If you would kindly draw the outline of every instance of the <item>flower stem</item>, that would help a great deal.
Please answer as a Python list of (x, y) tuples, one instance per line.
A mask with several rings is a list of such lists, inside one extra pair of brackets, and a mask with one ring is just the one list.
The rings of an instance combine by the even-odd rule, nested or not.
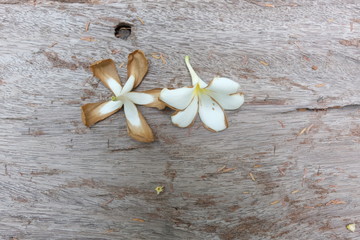
[(192, 80), (192, 85), (194, 86), (198, 83), (200, 79), (198, 75), (196, 73), (192, 67), (190, 63), (190, 58), (189, 56), (185, 56), (185, 62), (190, 73)]

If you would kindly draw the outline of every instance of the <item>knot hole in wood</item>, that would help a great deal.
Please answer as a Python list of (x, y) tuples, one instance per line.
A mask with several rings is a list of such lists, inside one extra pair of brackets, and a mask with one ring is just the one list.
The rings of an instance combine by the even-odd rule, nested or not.
[(115, 37), (125, 40), (131, 35), (131, 31), (132, 25), (128, 23), (122, 22), (120, 22), (115, 28)]

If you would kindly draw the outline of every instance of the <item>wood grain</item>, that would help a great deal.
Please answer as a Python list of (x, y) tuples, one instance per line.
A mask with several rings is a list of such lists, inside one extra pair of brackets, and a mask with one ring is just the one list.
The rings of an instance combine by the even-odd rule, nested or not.
[[(345, 228), (348, 223), (360, 223), (359, 193), (360, 113), (359, 2), (354, 0), (233, 1), (115, 1), (89, 0), (33, 1), (1, 0), (0, 5), (0, 177), (1, 204), (0, 239), (234, 239), (357, 239), (359, 232), (351, 233)], [(154, 144), (137, 143), (127, 136), (125, 119), (122, 111), (88, 129), (81, 123), (80, 105), (109, 97), (111, 93), (92, 76), (88, 66), (95, 61), (110, 57), (120, 65), (126, 63), (127, 55), (135, 49), (143, 49), (150, 61), (149, 73), (138, 89), (143, 90), (159, 87), (178, 87), (190, 85), (190, 78), (182, 58), (190, 54), (193, 67), (207, 83), (216, 75), (232, 78), (239, 82), (247, 99), (242, 109), (227, 112), (230, 128), (216, 135), (204, 129), (198, 119), (191, 129), (175, 128), (169, 121), (171, 110), (140, 108), (158, 138)], [(114, 28), (120, 21), (133, 25), (130, 37), (126, 41), (115, 37)], [(165, 191), (158, 196), (154, 190), (156, 186), (165, 186)], [(119, 70), (123, 81), (127, 72), (124, 64)], [(152, 54), (164, 56), (165, 62)]]

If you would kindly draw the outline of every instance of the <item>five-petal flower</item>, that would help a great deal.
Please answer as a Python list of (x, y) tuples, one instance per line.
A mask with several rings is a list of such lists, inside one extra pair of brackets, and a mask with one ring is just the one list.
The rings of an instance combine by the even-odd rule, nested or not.
[(240, 107), (244, 102), (244, 93), (238, 92), (240, 85), (236, 82), (227, 78), (219, 77), (215, 78), (208, 84), (201, 80), (190, 64), (189, 60), (189, 56), (185, 56), (185, 62), (192, 78), (192, 87), (186, 87), (175, 89), (170, 89), (164, 88), (160, 94), (160, 100), (177, 111), (171, 116), (172, 123), (179, 127), (188, 127), (193, 123), (198, 112), (205, 128), (215, 132), (222, 131), (228, 127), (228, 122), (224, 110), (234, 110)]
[(120, 110), (124, 105), (124, 110), (127, 122), (127, 128), (129, 136), (138, 141), (143, 142), (154, 142), (154, 136), (151, 129), (141, 113), (137, 108), (135, 104), (163, 109), (165, 105), (157, 99), (161, 90), (162, 89), (156, 89), (140, 92), (132, 92), (131, 90), (139, 85), (146, 74), (148, 70), (148, 63), (143, 51), (137, 50), (128, 55), (128, 63), (127, 67), (128, 75), (128, 80), (122, 88), (120, 78), (116, 69), (115, 63), (111, 59), (101, 60), (91, 65), (91, 69), (94, 75), (101, 80), (104, 85), (112, 91), (114, 95), (110, 101), (86, 104), (81, 107), (82, 111), (82, 119), (84, 124), (89, 127), (98, 122), (106, 118)]

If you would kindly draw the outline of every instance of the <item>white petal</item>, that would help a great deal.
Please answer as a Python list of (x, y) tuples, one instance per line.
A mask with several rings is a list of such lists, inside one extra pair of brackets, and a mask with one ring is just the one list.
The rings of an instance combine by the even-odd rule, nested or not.
[(144, 93), (152, 96), (153, 100), (151, 103), (145, 105), (145, 106), (150, 107), (155, 107), (159, 109), (159, 110), (163, 110), (166, 106), (166, 104), (159, 99), (160, 93), (163, 90), (160, 88), (154, 88), (156, 89), (147, 90), (139, 93)]
[(196, 116), (198, 109), (198, 97), (196, 96), (195, 95), (192, 101), (188, 107), (185, 110), (176, 112), (173, 116), (171, 116), (172, 123), (179, 127), (187, 127), (192, 124)]
[(199, 115), (206, 128), (208, 128), (208, 129), (216, 132), (221, 131), (227, 128), (227, 120), (223, 110), (211, 97), (205, 94), (200, 94), (199, 99)]
[(192, 80), (192, 85), (194, 86), (199, 83), (199, 84), (201, 88), (205, 88), (207, 85), (204, 81), (203, 82), (194, 70), (191, 65), (189, 60), (190, 60), (189, 56), (186, 56), (185, 58), (185, 62), (188, 69), (190, 73)]
[(115, 96), (119, 96), (122, 89), (121, 85), (114, 79), (110, 77), (105, 80), (107, 84), (110, 89), (115, 95)]
[(133, 88), (135, 82), (135, 78), (132, 74), (128, 79), (123, 88), (121, 92), (121, 95), (123, 95), (131, 91)]
[(126, 118), (133, 126), (137, 127), (141, 126), (141, 122), (138, 111), (135, 105), (135, 104), (130, 101), (125, 101), (124, 104), (124, 110)]
[(126, 94), (125, 93), (125, 97), (131, 101), (136, 104), (144, 105), (149, 104), (155, 101), (155, 99), (152, 95), (144, 93), (134, 92), (130, 92)]
[(171, 90), (165, 88), (161, 91), (160, 96), (160, 100), (164, 102), (171, 107), (181, 110), (185, 109), (190, 103), (193, 97), (194, 92), (194, 88), (186, 87), (182, 88)]
[(241, 93), (230, 94), (225, 94), (213, 92), (208, 92), (209, 95), (225, 110), (234, 110), (240, 107), (244, 102), (244, 95)]
[(123, 103), (120, 101), (109, 101), (107, 102), (101, 106), (100, 110), (99, 108), (99, 113), (103, 115), (110, 113), (113, 111), (117, 110), (117, 109), (121, 108)]
[(240, 84), (230, 79), (226, 78), (214, 78), (209, 84), (206, 88), (207, 89), (215, 92), (229, 94), (235, 93), (239, 90), (240, 86)]

